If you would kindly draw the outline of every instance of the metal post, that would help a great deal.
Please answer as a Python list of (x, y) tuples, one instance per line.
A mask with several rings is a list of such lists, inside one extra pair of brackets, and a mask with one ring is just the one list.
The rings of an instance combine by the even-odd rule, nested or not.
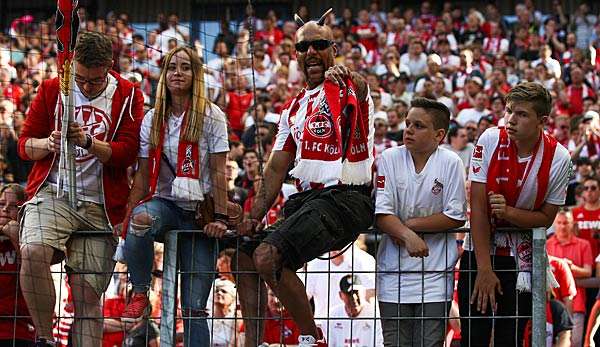
[(532, 346), (545, 346), (546, 342), (546, 295), (547, 285), (546, 272), (547, 264), (546, 241), (546, 228), (535, 228), (533, 231), (533, 260), (532, 283)]
[(178, 258), (177, 254), (178, 244), (178, 238), (179, 232), (175, 229), (166, 234), (164, 245), (163, 264), (162, 299), (162, 309), (160, 329), (160, 338), (161, 346), (167, 347), (171, 347), (175, 346), (175, 329), (177, 306), (177, 300), (178, 276), (177, 272), (178, 266)]

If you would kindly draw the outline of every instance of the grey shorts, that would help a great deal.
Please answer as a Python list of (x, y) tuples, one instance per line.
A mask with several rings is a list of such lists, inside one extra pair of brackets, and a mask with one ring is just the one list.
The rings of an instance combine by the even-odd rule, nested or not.
[[(21, 245), (32, 244), (41, 244), (49, 246), (63, 253), (66, 257), (66, 267), (70, 273), (81, 273), (86, 282), (95, 289), (96, 293), (100, 295), (105, 291), (109, 283), (115, 263), (113, 256), (116, 248), (117, 240), (115, 236), (106, 232), (110, 230), (105, 214), (103, 206), (95, 203), (81, 201), (76, 210), (72, 209), (65, 196), (57, 198), (55, 189), (51, 185), (46, 185), (31, 199), (22, 207), (20, 241)], [(100, 235), (71, 235), (76, 230), (98, 231)]]
[[(448, 317), (451, 306), (451, 302), (441, 302), (409, 304), (399, 304), (395, 303), (379, 302), (380, 312), (385, 347), (443, 347), (448, 320), (443, 317)], [(424, 319), (420, 317), (442, 317), (438, 319)]]

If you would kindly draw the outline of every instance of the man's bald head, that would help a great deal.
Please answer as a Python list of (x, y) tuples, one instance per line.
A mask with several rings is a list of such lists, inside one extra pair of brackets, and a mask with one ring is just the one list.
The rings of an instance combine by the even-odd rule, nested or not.
[(330, 27), (326, 25), (319, 25), (317, 21), (309, 21), (297, 30), (296, 37), (296, 42), (305, 41), (305, 36), (310, 37), (310, 40), (319, 39), (333, 40), (333, 35), (332, 31)]

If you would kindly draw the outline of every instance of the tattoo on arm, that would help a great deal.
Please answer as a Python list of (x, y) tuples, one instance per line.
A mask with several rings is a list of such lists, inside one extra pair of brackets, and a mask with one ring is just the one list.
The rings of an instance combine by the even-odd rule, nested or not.
[(365, 80), (360, 74), (356, 72), (352, 72), (351, 75), (352, 80), (356, 88), (357, 96), (359, 100), (359, 101), (363, 101), (366, 99), (367, 95), (367, 84)]

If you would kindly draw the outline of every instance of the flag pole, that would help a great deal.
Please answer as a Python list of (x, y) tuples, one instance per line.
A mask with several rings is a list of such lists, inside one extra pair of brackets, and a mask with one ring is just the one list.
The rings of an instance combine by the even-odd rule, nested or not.
[(57, 194), (62, 194), (65, 182), (68, 193), (68, 200), (71, 207), (77, 209), (77, 198), (75, 157), (75, 145), (69, 140), (67, 136), (69, 124), (75, 120), (74, 113), (74, 98), (73, 94), (74, 84), (74, 66), (72, 63), (77, 34), (79, 27), (79, 20), (77, 12), (78, 0), (57, 0), (56, 27), (56, 31), (58, 52), (57, 56), (58, 60), (58, 72), (60, 84), (60, 104), (59, 104), (61, 132), (61, 146), (58, 173), (58, 185)]

